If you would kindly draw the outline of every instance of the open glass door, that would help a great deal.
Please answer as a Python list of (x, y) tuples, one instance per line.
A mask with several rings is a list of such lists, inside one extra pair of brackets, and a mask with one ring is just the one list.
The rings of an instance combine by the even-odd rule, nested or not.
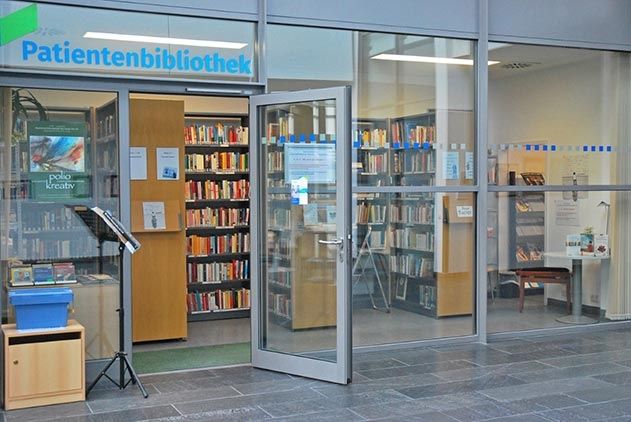
[(252, 364), (256, 367), (344, 384), (350, 382), (352, 349), (350, 286), (351, 242), (350, 87), (341, 87), (286, 93), (278, 93), (253, 96), (250, 103), (251, 130), (250, 141), (251, 148), (252, 252)]

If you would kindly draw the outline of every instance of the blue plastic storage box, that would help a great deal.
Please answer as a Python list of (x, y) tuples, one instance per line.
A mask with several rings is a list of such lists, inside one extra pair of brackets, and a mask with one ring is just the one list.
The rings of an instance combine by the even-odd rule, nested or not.
[(19, 330), (29, 329), (58, 328), (67, 326), (68, 312), (68, 305), (73, 301), (73, 293), (71, 289), (67, 288), (48, 288), (44, 289), (26, 289), (14, 290), (9, 292), (9, 303), (15, 307), (16, 327)]

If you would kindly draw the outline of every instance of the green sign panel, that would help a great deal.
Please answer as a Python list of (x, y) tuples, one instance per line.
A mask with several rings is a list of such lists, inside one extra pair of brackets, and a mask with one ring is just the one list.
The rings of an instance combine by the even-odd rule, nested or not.
[(38, 28), (38, 20), (37, 5), (33, 4), (22, 9), (0, 18), (0, 46), (7, 44), (12, 41), (30, 33), (35, 32)]

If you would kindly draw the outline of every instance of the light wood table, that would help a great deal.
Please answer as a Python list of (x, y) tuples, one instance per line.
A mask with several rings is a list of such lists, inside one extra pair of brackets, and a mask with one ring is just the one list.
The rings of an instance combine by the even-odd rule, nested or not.
[(35, 406), (81, 401), (85, 399), (85, 342), (84, 327), (73, 320), (69, 320), (66, 328), (34, 330), (17, 330), (14, 324), (1, 325), (4, 341), (5, 410), (9, 410)]

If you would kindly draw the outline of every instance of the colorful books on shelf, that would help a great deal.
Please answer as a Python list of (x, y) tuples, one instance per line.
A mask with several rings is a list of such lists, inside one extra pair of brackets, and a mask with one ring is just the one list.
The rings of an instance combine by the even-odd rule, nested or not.
[(222, 208), (212, 208), (192, 209), (186, 210), (186, 223), (188, 227), (206, 227), (210, 228), (248, 226), (250, 221), (250, 212), (249, 208)]
[(406, 228), (404, 229), (396, 229), (391, 231), (391, 240), (390, 245), (399, 248), (410, 249), (422, 252), (434, 252), (434, 232), (421, 232), (417, 231), (413, 228)]
[(363, 224), (370, 223), (382, 223), (385, 221), (386, 211), (386, 205), (370, 204), (366, 202), (360, 202), (357, 208), (357, 218), (356, 216), (357, 223)]
[(187, 237), (187, 252), (189, 256), (204, 256), (214, 254), (245, 253), (249, 253), (250, 241), (249, 233), (233, 233), (233, 234), (209, 236), (202, 236), (192, 235)]
[(53, 265), (49, 263), (42, 264), (32, 264), (33, 274), (33, 279), (34, 285), (42, 285), (55, 284), (54, 272)]
[(219, 122), (213, 125), (195, 124), (185, 127), (184, 134), (184, 140), (187, 145), (230, 145), (234, 144), (241, 145), (247, 145), (249, 134), (247, 127), (227, 125)]
[(187, 181), (185, 185), (185, 198), (187, 201), (194, 200), (229, 200), (234, 199), (243, 200), (249, 198), (249, 181), (245, 179), (231, 181), (227, 180), (215, 181), (205, 180), (207, 181)]
[(279, 293), (274, 293), (270, 292), (268, 296), (268, 303), (269, 309), (272, 314), (286, 318), (291, 320), (291, 300), (289, 294)]
[(191, 172), (227, 171), (248, 171), (249, 165), (249, 153), (233, 152), (217, 152), (210, 154), (185, 154), (185, 170)]
[(433, 277), (433, 258), (420, 257), (418, 256), (407, 254), (409, 255), (390, 255), (390, 268), (392, 272), (404, 274), (413, 277)]
[(284, 151), (269, 151), (267, 158), (267, 172), (282, 172), (284, 169)]
[(57, 263), (53, 264), (54, 279), (56, 284), (67, 284), (76, 283), (77, 279), (74, 264), (69, 262), (62, 263)]
[(376, 128), (371, 130), (368, 129), (360, 130), (359, 129), (355, 130), (355, 138), (361, 147), (368, 148), (382, 148), (387, 147), (387, 131), (383, 129)]
[(433, 143), (435, 139), (435, 126), (427, 126), (411, 124), (406, 124), (401, 121), (391, 123), (391, 128), (393, 143), (399, 143), (408, 142), (411, 144), (416, 143), (420, 144), (427, 143)]
[(187, 263), (187, 271), (188, 283), (220, 283), (226, 281), (249, 279), (249, 260), (233, 260), (229, 262), (197, 263)]
[(240, 289), (220, 290), (209, 292), (193, 292), (187, 294), (187, 307), (189, 313), (215, 311), (219, 310), (246, 309), (250, 309), (250, 290), (245, 288)]
[(385, 153), (378, 153), (374, 154), (364, 154), (361, 158), (361, 172), (364, 173), (371, 174), (386, 173), (388, 170), (388, 155)]
[(419, 285), (419, 304), (424, 308), (430, 310), (434, 310), (436, 307), (436, 287), (432, 286), (424, 285)]
[(29, 286), (33, 285), (33, 268), (29, 265), (18, 265), (10, 267), (10, 284), (12, 287), (25, 286)]
[(428, 204), (413, 205), (403, 204), (398, 204), (390, 204), (390, 221), (397, 223), (433, 224), (434, 216), (434, 204)]

